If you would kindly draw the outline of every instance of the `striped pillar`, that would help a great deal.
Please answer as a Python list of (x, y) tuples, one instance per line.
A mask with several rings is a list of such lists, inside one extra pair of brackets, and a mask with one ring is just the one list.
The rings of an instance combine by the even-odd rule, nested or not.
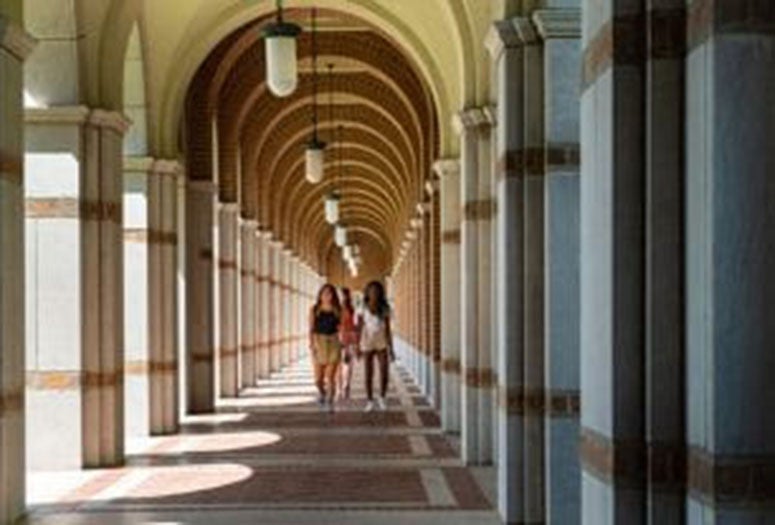
[(124, 358), (126, 409), (126, 431), (128, 436), (162, 435), (176, 432), (178, 427), (177, 302), (177, 180), (182, 168), (177, 162), (127, 156), (124, 160), (124, 273), (125, 294), (124, 303), (125, 353)]
[(426, 190), (429, 210), (428, 217), (429, 255), (429, 309), (429, 361), (430, 365), (429, 374), (430, 391), (429, 396), (434, 407), (440, 410), (441, 402), (441, 357), (440, 334), (440, 254), (441, 250), (440, 243), (440, 227), (439, 184), (438, 180), (426, 181)]
[(159, 191), (160, 240), (158, 244), (159, 258), (158, 264), (160, 277), (157, 281), (160, 287), (154, 294), (160, 307), (158, 311), (159, 319), (159, 346), (151, 349), (151, 434), (157, 435), (177, 433), (179, 426), (179, 402), (180, 396), (179, 365), (178, 318), (179, 307), (177, 274), (178, 270), (178, 182), (183, 174), (183, 167), (176, 161), (157, 160), (152, 167), (152, 173), (156, 175), (156, 188), (152, 188), (150, 203), (155, 203), (154, 194)]
[(775, 206), (775, 146), (775, 106), (772, 102), (775, 84), (775, 3), (749, 0), (695, 0), (687, 3), (686, 114), (687, 153), (686, 158), (686, 242), (687, 404), (688, 474), (687, 523), (749, 525), (775, 522), (775, 391), (775, 324), (772, 319), (775, 308)]
[(270, 252), (270, 258), (271, 262), (269, 268), (270, 274), (270, 313), (269, 317), (270, 325), (270, 373), (279, 372), (282, 366), (281, 357), (281, 352), (282, 348), (281, 339), (283, 335), (282, 325), (283, 321), (282, 302), (282, 293), (280, 285), (281, 265), (282, 267), (281, 257), (282, 243), (274, 240), (269, 242)]
[(186, 362), (186, 390), (187, 394), (186, 411), (191, 414), (208, 413), (213, 412), (215, 399), (215, 340), (213, 227), (214, 217), (214, 203), (216, 188), (211, 181), (189, 180), (186, 187), (185, 206), (185, 275), (186, 313), (185, 318)]
[(498, 211), (496, 230), (497, 275), (496, 280), (498, 292), (496, 320), (499, 331), (497, 338), (498, 415), (497, 420), (499, 453), (497, 466), (498, 510), (505, 523), (524, 523), (526, 510), (525, 469), (525, 423), (524, 419), (525, 343), (525, 258), (524, 253), (525, 217), (522, 150), (524, 139), (524, 51), (520, 37), (511, 20), (496, 22), (488, 38), (488, 47), (492, 56), (498, 89), (496, 148), (496, 199)]
[(4, 94), (0, 101), (0, 198), (3, 204), (0, 208), (0, 279), (0, 379), (0, 480), (0, 522), (14, 523), (25, 511), (25, 419), (24, 411), (25, 327), (24, 296), (25, 269), (24, 252), (24, 216), (22, 212), (24, 204), (23, 179), (24, 129), (22, 115), (23, 62), (32, 50), (35, 42), (22, 28), (22, 5), (18, 2), (0, 5), (0, 88)]
[(122, 139), (129, 123), (120, 114), (81, 107), (30, 110), (27, 114), (26, 198), (27, 268), (27, 337), (30, 354), (37, 357), (27, 364), (28, 393), (29, 427), (28, 457), (33, 468), (51, 468), (112, 466), (123, 463), (124, 437), (123, 247), (122, 206)]
[(468, 464), (488, 464), (492, 459), (492, 427), (491, 416), (493, 372), (490, 360), (490, 332), (486, 328), (492, 320), (489, 311), (490, 276), (489, 259), (490, 242), (489, 229), (496, 209), (490, 193), (489, 180), (492, 116), (486, 109), (472, 108), (457, 114), (455, 123), (461, 138), (461, 272), (460, 276), (461, 302), (462, 407), (461, 422), (461, 446), (463, 460)]
[(435, 162), (434, 169), (440, 179), (440, 254), (441, 262), (440, 274), (441, 288), (440, 292), (441, 348), (441, 416), (443, 431), (451, 433), (460, 433), (460, 401), (461, 388), (460, 373), (461, 368), (460, 359), (460, 248), (460, 162), (456, 159), (445, 159)]
[(257, 279), (258, 289), (257, 293), (258, 305), (258, 327), (257, 331), (258, 341), (258, 378), (263, 379), (267, 378), (271, 372), (270, 351), (271, 342), (270, 307), (270, 294), (271, 290), (270, 277), (270, 233), (261, 230), (257, 235), (258, 258)]
[(580, 407), (579, 378), (579, 155), (579, 118), (577, 77), (580, 66), (580, 9), (553, 9), (536, 11), (532, 18), (543, 41), (543, 77), (546, 81), (541, 106), (544, 120), (544, 141), (537, 149), (544, 186), (544, 345), (544, 422), (545, 522), (553, 524), (571, 524), (580, 522), (580, 468), (578, 458), (578, 442)]
[(581, 104), (581, 153), (582, 157), (580, 195), (581, 339), (582, 455), (582, 517), (585, 524), (627, 523), (636, 525), (645, 521), (645, 456), (644, 445), (646, 385), (644, 381), (645, 263), (644, 237), (645, 147), (645, 43), (643, 25), (645, 14), (643, 2), (626, 3), (613, 0), (585, 0), (583, 12), (583, 34), (584, 58)]
[(241, 252), (240, 259), (240, 311), (239, 315), (240, 327), (239, 337), (240, 359), (240, 387), (244, 388), (255, 386), (257, 354), (255, 330), (256, 326), (256, 308), (255, 304), (256, 280), (256, 235), (257, 223), (252, 220), (240, 220), (240, 227), (241, 240), (240, 245)]
[(219, 203), (218, 210), (218, 235), (219, 239), (218, 262), (218, 310), (219, 336), (220, 396), (228, 398), (237, 396), (239, 392), (239, 385), (238, 364), (239, 360), (238, 341), (238, 305), (239, 301), (238, 292), (238, 229), (239, 205), (235, 203)]

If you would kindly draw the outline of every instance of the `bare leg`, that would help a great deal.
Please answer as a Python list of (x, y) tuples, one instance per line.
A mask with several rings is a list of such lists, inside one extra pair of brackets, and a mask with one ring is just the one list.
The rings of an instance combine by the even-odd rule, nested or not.
[(368, 401), (373, 401), (373, 387), (374, 365), (374, 351), (368, 351), (364, 353), (365, 369), (365, 384)]
[(325, 399), (325, 393), (326, 395), (324, 379), (325, 380), (325, 367), (317, 362), (314, 362), (314, 367), (315, 383), (318, 390), (319, 396), (321, 400)]
[(385, 399), (388, 387), (389, 379), (389, 366), (388, 351), (380, 351), (382, 352), (377, 352), (379, 361), (380, 377), (380, 396)]
[(335, 398), (336, 392), (336, 377), (338, 368), (338, 364), (328, 364), (325, 368), (325, 375), (330, 389), (328, 397), (328, 402), (333, 403)]

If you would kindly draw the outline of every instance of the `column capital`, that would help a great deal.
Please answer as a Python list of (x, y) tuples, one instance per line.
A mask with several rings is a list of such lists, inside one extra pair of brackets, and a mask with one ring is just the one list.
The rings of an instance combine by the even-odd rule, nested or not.
[(208, 193), (214, 196), (217, 191), (217, 185), (213, 181), (209, 180), (189, 180), (191, 179), (185, 181), (187, 190), (203, 193)]
[(154, 174), (176, 178), (183, 173), (183, 164), (177, 160), (169, 159), (155, 159), (152, 165), (150, 171)]
[(118, 133), (123, 136), (128, 131), (132, 124), (132, 121), (122, 113), (103, 109), (92, 109), (88, 116), (87, 123), (90, 125), (97, 127), (110, 129)]
[(462, 134), (464, 131), (484, 128), (485, 129), (494, 126), (494, 113), (490, 107), (486, 106), (481, 107), (472, 107), (464, 109), (453, 116), (453, 126), (458, 134)]
[(434, 162), (433, 166), (433, 170), (440, 179), (442, 179), (448, 176), (457, 176), (460, 172), (460, 161), (456, 158), (448, 158), (444, 159), (440, 159)]
[(85, 106), (55, 106), (46, 108), (27, 108), (24, 110), (25, 124), (32, 125), (83, 125), (86, 121), (91, 110)]
[(7, 17), (0, 15), (0, 49), (4, 50), (16, 58), (18, 61), (23, 62), (27, 59), (39, 41), (33, 37), (20, 26)]
[(125, 156), (123, 159), (123, 169), (125, 173), (142, 173), (147, 174), (152, 172), (152, 167), (155, 161), (152, 157)]
[(222, 202), (218, 201), (218, 211), (227, 213), (232, 214), (239, 214), (239, 204), (234, 202)]
[(562, 8), (558, 9), (544, 9), (535, 11), (531, 17), (540, 35), (544, 40), (557, 39), (577, 39), (581, 38), (581, 10), (577, 8)]
[(240, 227), (247, 230), (252, 231), (256, 230), (258, 226), (257, 220), (251, 219), (240, 218)]
[(523, 46), (532, 46), (540, 43), (541, 41), (538, 31), (532, 20), (528, 17), (516, 17), (511, 20), (511, 22)]
[(505, 49), (514, 48), (518, 47), (522, 44), (522, 40), (511, 20), (499, 20), (492, 24), (485, 38), (484, 44), (493, 60), (498, 60)]
[(262, 229), (261, 230), (260, 224), (259, 226), (257, 221), (257, 227), (256, 236), (262, 240), (263, 241), (270, 241), (272, 237), (272, 232), (268, 230)]

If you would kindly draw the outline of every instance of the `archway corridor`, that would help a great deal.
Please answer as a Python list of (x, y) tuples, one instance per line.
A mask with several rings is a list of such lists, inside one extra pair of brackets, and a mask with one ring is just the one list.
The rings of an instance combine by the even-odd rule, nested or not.
[[(82, 523), (484, 523), (568, 525), (758, 525), (775, 523), (775, 241), (775, 1), (751, 0), (0, 0), (0, 525)], [(351, 400), (336, 401), (333, 412), (317, 407), (310, 366), (310, 310), (325, 282), (354, 291), (356, 306), (379, 330), (389, 309), (392, 338), (371, 343), (396, 352), (386, 410), (366, 411), (362, 363), (358, 363)], [(364, 312), (361, 291), (374, 280), (384, 284), (388, 307)], [(328, 310), (319, 326), (327, 360), (337, 355), (335, 317)]]

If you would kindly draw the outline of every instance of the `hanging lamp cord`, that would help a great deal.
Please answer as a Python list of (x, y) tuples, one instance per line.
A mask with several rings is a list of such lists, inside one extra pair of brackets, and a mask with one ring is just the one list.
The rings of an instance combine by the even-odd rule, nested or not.
[(313, 142), (316, 146), (318, 142), (318, 71), (317, 67), (318, 61), (317, 32), (317, 15), (316, 8), (312, 8), (312, 42), (313, 64)]

